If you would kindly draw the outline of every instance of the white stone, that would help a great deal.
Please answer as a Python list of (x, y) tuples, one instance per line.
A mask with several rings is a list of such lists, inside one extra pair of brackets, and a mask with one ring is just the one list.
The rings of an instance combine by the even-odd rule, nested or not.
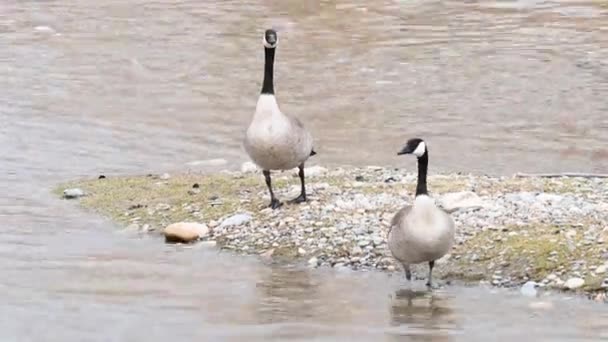
[(161, 180), (166, 180), (170, 179), (170, 174), (168, 173), (163, 173), (160, 177)]
[(599, 266), (595, 269), (595, 273), (598, 274), (602, 274), (606, 272), (607, 266), (605, 265), (601, 265)]
[(439, 201), (440, 206), (445, 210), (450, 213), (458, 210), (465, 210), (478, 209), (484, 207), (484, 203), (478, 195), (473, 192), (468, 191), (458, 192), (444, 194)]
[(566, 281), (564, 285), (567, 288), (571, 290), (574, 290), (579, 288), (583, 286), (585, 283), (584, 279), (574, 277), (576, 278), (571, 278)]
[(207, 235), (209, 231), (208, 227), (204, 224), (193, 222), (178, 222), (168, 225), (163, 231), (163, 233), (167, 242), (178, 242), (187, 243), (192, 242), (201, 238)]
[(523, 295), (529, 297), (534, 297), (538, 294), (536, 288), (538, 285), (536, 282), (532, 281), (528, 281), (521, 287), (520, 292)]
[(553, 203), (557, 203), (562, 201), (564, 197), (560, 195), (547, 193), (541, 193), (536, 196), (537, 200), (541, 202), (547, 203), (549, 202)]
[(248, 162), (244, 162), (241, 166), (241, 169), (240, 169), (242, 173), (252, 173), (257, 171), (258, 169), (257, 165), (250, 161), (246, 161)]
[(314, 267), (316, 267), (318, 264), (318, 259), (315, 257), (313, 257), (308, 260), (308, 262), (309, 266)]
[(236, 214), (224, 220), (220, 225), (220, 227), (237, 226), (243, 225), (244, 224), (248, 222), (252, 219), (252, 215), (246, 214), (240, 213), (242, 214)]
[(329, 169), (319, 166), (315, 166), (317, 165), (305, 168), (304, 173), (306, 177), (314, 177), (319, 176), (325, 174), (328, 170)]
[(85, 195), (84, 191), (82, 189), (76, 188), (74, 188), (64, 189), (63, 194), (64, 198), (69, 199), (73, 199), (81, 197)]

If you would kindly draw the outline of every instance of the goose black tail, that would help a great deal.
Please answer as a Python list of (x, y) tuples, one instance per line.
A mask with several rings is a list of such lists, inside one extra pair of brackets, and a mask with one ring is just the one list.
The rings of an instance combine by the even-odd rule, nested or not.
[(310, 156), (313, 156), (317, 154), (318, 153), (313, 150), (311, 150)]

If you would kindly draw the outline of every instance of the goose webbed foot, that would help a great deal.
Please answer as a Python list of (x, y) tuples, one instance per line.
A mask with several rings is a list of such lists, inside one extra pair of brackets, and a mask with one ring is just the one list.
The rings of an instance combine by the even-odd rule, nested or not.
[(300, 195), (296, 198), (292, 200), (288, 201), (291, 203), (296, 204), (302, 203), (307, 201), (307, 198), (305, 184), (304, 165), (303, 163), (299, 165), (299, 171), (298, 175), (300, 179), (301, 183), (301, 191)]
[(289, 203), (296, 204), (302, 203), (307, 201), (307, 197), (305, 193), (301, 193), (298, 197), (289, 201)]
[(272, 189), (271, 175), (269, 170), (263, 170), (263, 174), (265, 179), (265, 182), (268, 188), (271, 200), (269, 206), (270, 208), (275, 209), (281, 207), (282, 203), (276, 198)]
[(272, 198), (268, 207), (269, 207), (273, 209), (277, 209), (281, 207), (283, 203), (278, 200), (279, 199), (273, 198)]

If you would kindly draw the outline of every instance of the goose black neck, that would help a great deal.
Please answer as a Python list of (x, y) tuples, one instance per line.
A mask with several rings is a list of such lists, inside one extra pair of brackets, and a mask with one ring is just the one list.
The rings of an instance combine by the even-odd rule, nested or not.
[(428, 151), (426, 151), (422, 156), (418, 158), (418, 177), (416, 191), (416, 196), (423, 195), (428, 195), (427, 186), (427, 181), (428, 159)]
[(275, 48), (269, 48), (265, 47), (265, 61), (264, 76), (262, 89), (260, 94), (274, 94), (273, 73), (273, 69), (275, 52)]

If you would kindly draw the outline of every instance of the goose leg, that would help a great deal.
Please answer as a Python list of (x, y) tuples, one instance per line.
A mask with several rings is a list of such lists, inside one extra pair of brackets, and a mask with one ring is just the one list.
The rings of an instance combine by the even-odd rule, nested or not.
[(409, 281), (411, 281), (411, 274), (410, 265), (408, 264), (404, 264), (403, 267), (404, 267), (406, 279)]
[(427, 287), (432, 288), (432, 272), (434, 265), (434, 260), (429, 262), (429, 271), (428, 280), (426, 284)]
[(271, 199), (269, 206), (270, 208), (275, 209), (279, 208), (282, 204), (275, 196), (273, 191), (272, 189), (270, 171), (268, 170), (263, 170), (263, 174), (265, 178), (265, 181), (269, 191)]
[(299, 165), (299, 173), (298, 173), (301, 183), (301, 191), (300, 195), (296, 198), (290, 201), (292, 203), (299, 203), (306, 202), (307, 198), (306, 195), (305, 182), (304, 167), (304, 163), (303, 163)]

